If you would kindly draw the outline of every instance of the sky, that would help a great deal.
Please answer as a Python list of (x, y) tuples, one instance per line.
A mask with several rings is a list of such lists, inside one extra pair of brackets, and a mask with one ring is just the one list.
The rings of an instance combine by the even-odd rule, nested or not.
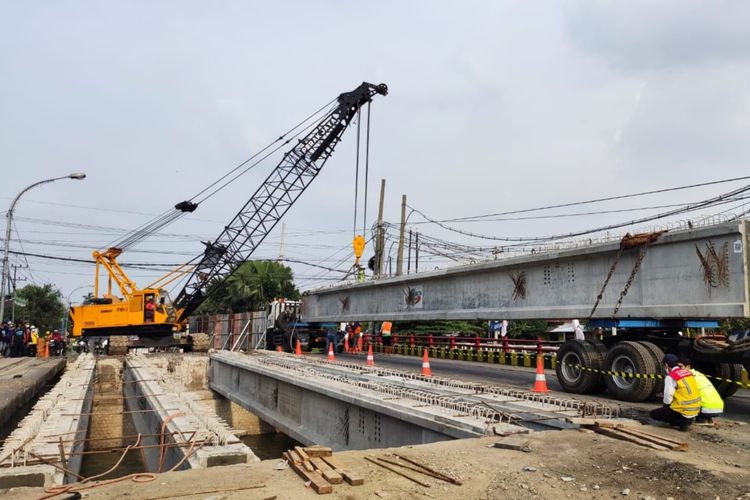
[[(369, 231), (376, 215), (380, 179), (386, 179), (384, 220), (398, 223), (404, 193), (412, 209), (408, 229), (420, 232), (424, 241), (449, 242), (488, 249), (507, 243), (493, 238), (565, 234), (664, 212), (667, 206), (694, 202), (750, 184), (746, 180), (531, 214), (559, 215), (549, 219), (449, 221), (449, 227), (489, 237), (471, 237), (424, 222), (478, 216), (747, 176), (750, 157), (750, 3), (741, 1), (467, 1), (284, 1), (0, 1), (0, 155), (3, 216), (16, 193), (35, 181), (83, 170), (87, 179), (58, 181), (27, 192), (16, 207), (11, 242), (13, 251), (82, 259), (204, 188), (333, 98), (365, 81), (388, 84), (390, 93), (372, 102), (368, 183), (365, 191), (363, 159), (360, 163), (356, 228)], [(351, 127), (323, 171), (286, 215), (283, 253), (303, 290), (339, 280), (353, 263), (350, 244), (354, 234), (356, 126)], [(178, 264), (201, 252), (203, 242), (214, 239), (281, 158), (277, 155), (249, 172), (187, 216), (121, 255), (122, 263)], [(21, 285), (52, 283), (75, 303), (93, 282), (93, 265), (13, 255)], [(649, 227), (679, 219), (743, 213), (744, 200), (652, 223)], [(469, 257), (432, 255), (427, 247), (420, 249), (420, 271), (465, 262)], [(282, 241), (280, 224), (253, 255), (258, 258), (278, 258)], [(161, 272), (132, 268), (131, 277), (143, 287)], [(395, 272), (394, 239), (386, 243)], [(610, 238), (636, 228), (610, 230)]]

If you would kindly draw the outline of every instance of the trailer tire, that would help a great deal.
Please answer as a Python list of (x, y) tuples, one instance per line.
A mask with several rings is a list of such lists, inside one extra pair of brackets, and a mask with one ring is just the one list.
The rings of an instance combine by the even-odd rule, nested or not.
[[(653, 356), (656, 369), (654, 373), (658, 373), (659, 369), (662, 365), (665, 354), (663, 350), (655, 344), (651, 342), (643, 341), (637, 342), (642, 345), (648, 349)], [(658, 381), (654, 386), (653, 392), (646, 400), (653, 400), (659, 392), (662, 386)]]
[[(657, 365), (651, 352), (648, 348), (637, 342), (625, 341), (616, 344), (610, 348), (605, 361), (607, 371), (644, 375), (657, 373)], [(626, 376), (606, 375), (605, 380), (611, 394), (618, 399), (632, 402), (643, 401), (649, 398), (654, 392), (657, 380), (650, 378), (639, 378)]]
[(603, 369), (604, 356), (599, 348), (591, 342), (578, 340), (565, 342), (558, 350), (556, 370), (557, 380), (566, 392), (581, 394), (587, 394), (603, 390), (602, 374), (591, 372), (575, 368), (576, 364), (599, 371)]

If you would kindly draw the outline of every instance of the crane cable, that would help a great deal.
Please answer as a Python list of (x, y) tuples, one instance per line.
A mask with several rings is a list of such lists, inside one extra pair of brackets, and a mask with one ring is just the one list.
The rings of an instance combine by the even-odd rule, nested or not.
[[(215, 195), (243, 175), (303, 133), (317, 125), (330, 114), (332, 105), (337, 99), (333, 99), (281, 135), (276, 139), (217, 179), (187, 200), (197, 205)], [(107, 247), (128, 248), (154, 232), (172, 223), (188, 212), (173, 207), (133, 230), (123, 238), (111, 242)], [(323, 117), (308, 124), (326, 109)], [(217, 187), (197, 201), (194, 200), (218, 185)], [(287, 137), (293, 133), (292, 137)]]

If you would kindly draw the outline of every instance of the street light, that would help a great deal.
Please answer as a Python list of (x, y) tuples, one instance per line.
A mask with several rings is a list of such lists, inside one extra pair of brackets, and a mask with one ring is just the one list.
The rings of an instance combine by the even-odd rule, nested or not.
[(8, 283), (9, 271), (9, 248), (11, 232), (13, 212), (16, 204), (23, 194), (35, 187), (58, 180), (67, 179), (82, 180), (86, 178), (86, 174), (82, 172), (74, 172), (64, 176), (39, 181), (30, 185), (21, 191), (13, 200), (7, 213), (6, 230), (4, 245), (3, 265), (2, 274), (2, 281), (0, 287), (0, 320), (4, 320), (5, 296), (6, 284)]
[(71, 300), (72, 295), (77, 291), (86, 288), (92, 288), (94, 285), (82, 285), (72, 290), (69, 294), (67, 298), (67, 309), (65, 314), (63, 317), (61, 332), (65, 335), (67, 327), (67, 322), (71, 306), (72, 305)]

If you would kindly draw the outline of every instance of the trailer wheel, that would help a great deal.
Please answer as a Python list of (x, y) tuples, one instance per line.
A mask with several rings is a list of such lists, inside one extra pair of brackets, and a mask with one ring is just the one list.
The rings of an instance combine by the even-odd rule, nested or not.
[(608, 389), (617, 399), (634, 402), (647, 400), (654, 392), (657, 380), (650, 378), (638, 378), (633, 375), (657, 374), (657, 365), (651, 352), (648, 348), (637, 342), (624, 341), (616, 344), (609, 350), (605, 362), (608, 371), (625, 374), (623, 375), (607, 375), (605, 379)]
[(602, 374), (588, 371), (579, 367), (586, 367), (598, 371), (602, 371), (604, 357), (600, 349), (591, 342), (577, 340), (564, 343), (559, 349), (556, 368), (557, 380), (566, 392), (585, 394), (596, 392), (602, 390)]
[[(665, 354), (664, 351), (655, 344), (651, 342), (643, 341), (637, 342), (647, 348), (652, 355), (653, 356), (656, 369), (657, 374), (660, 366), (661, 367), (663, 360)], [(656, 394), (660, 392), (661, 384), (657, 382), (654, 386), (653, 392), (649, 396), (646, 400), (650, 400), (656, 398)]]

